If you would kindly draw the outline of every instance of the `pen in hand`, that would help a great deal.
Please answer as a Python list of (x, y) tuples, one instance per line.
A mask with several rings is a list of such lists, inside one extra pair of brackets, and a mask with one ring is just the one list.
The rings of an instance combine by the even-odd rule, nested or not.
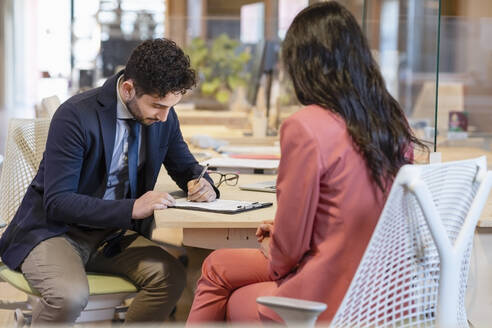
[(203, 168), (202, 171), (196, 180), (195, 185), (199, 183), (200, 179), (203, 177), (209, 166), (208, 162)]

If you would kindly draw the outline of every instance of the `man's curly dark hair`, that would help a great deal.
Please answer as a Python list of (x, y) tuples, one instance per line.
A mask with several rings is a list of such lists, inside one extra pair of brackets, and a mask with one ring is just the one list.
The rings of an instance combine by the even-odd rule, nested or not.
[(136, 47), (131, 54), (126, 66), (124, 74), (124, 80), (132, 79), (138, 97), (145, 94), (164, 97), (170, 92), (183, 94), (197, 84), (195, 71), (190, 66), (190, 58), (178, 47), (174, 41), (163, 38), (161, 39), (147, 40)]

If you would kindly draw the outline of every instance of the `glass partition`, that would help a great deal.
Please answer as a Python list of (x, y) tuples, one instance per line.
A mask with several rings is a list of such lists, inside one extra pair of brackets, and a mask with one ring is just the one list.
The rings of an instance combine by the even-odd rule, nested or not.
[[(439, 0), (409, 0), (405, 1), (393, 0), (366, 0), (365, 3), (363, 27), (370, 44), (373, 54), (379, 65), (389, 91), (402, 106), (416, 135), (427, 143), (432, 152), (435, 148), (435, 131), (436, 123), (439, 132), (442, 122), (438, 113), (436, 122), (436, 84), (438, 64), (437, 57), (438, 48), (439, 6)], [(427, 161), (426, 154), (421, 154), (425, 157), (417, 159), (423, 162)]]
[[(486, 1), (446, 0), (448, 1), (430, 0), (423, 1), (417, 0), (400, 1), (396, 0), (366, 0), (364, 4), (363, 27), (368, 38), (375, 57), (379, 63), (388, 88), (402, 106), (416, 135), (429, 143), (430, 149), (437, 152), (436, 161), (441, 157), (442, 161), (457, 160), (487, 155), (490, 167), (492, 162), (491, 148), (492, 132), (491, 98), (492, 90), (492, 2)], [(425, 162), (425, 157), (419, 160)]]
[(480, 156), (484, 154), (488, 156), (489, 167), (491, 166), (490, 145), (492, 134), (492, 11), (492, 1), (475, 1), (451, 0), (443, 2), (441, 24), (439, 82), (438, 105), (438, 136), (437, 150), (443, 153), (443, 160), (456, 160)]

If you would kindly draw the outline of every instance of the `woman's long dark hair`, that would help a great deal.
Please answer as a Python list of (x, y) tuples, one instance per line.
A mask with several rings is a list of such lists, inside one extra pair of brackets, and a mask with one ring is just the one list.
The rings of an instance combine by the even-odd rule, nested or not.
[(415, 145), (425, 147), (413, 134), (399, 104), (388, 92), (383, 79), (369, 49), (367, 41), (353, 15), (346, 9), (335, 1), (315, 3), (306, 8), (296, 16), (288, 31), (282, 47), (283, 61), (292, 80), (298, 100), (304, 105), (315, 104), (338, 113), (345, 120), (348, 131), (355, 145), (365, 160), (373, 179), (379, 188), (384, 191), (392, 180), (402, 165), (409, 163), (409, 159), (405, 156), (405, 152)]

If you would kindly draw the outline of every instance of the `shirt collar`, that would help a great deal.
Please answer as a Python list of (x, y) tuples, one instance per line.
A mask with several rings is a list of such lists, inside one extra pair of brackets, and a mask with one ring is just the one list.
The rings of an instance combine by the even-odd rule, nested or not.
[(121, 75), (118, 79), (116, 84), (117, 100), (117, 119), (135, 119), (134, 117), (129, 110), (126, 105), (123, 101), (121, 97), (119, 87), (122, 82), (123, 75)]

